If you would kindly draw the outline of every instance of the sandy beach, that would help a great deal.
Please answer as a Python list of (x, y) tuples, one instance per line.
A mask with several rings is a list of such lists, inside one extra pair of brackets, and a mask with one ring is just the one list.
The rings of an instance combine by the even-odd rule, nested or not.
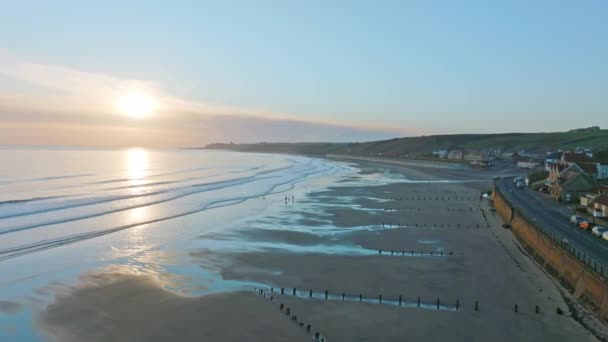
[[(271, 230), (244, 225), (237, 237), (218, 234), (218, 239), (235, 239), (278, 246), (246, 251), (200, 249), (189, 252), (193, 262), (207, 267), (212, 263), (224, 279), (250, 281), (261, 285), (263, 295), (253, 289), (196, 297), (180, 296), (148, 276), (116, 273), (100, 273), (84, 275), (81, 282), (57, 295), (53, 303), (37, 314), (36, 324), (46, 337), (62, 341), (157, 341), (172, 340), (195, 341), (310, 341), (316, 331), (327, 341), (598, 341), (595, 337), (573, 319), (557, 285), (522, 252), (510, 231), (501, 227), (501, 220), (481, 193), (491, 189), (492, 172), (475, 170), (389, 165), (366, 162), (360, 165), (364, 174), (384, 173), (388, 169), (405, 177), (384, 185), (364, 184), (356, 177), (328, 189), (310, 193), (284, 209), (291, 221), (278, 221)], [(281, 245), (296, 246), (289, 251)], [(330, 298), (323, 299), (326, 290)]]

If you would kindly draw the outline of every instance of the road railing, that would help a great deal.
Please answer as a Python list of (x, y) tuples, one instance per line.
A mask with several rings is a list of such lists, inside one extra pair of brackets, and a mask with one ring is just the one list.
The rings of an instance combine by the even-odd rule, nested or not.
[(557, 233), (553, 230), (538, 221), (523, 207), (517, 205), (510, 195), (502, 191), (499, 185), (495, 181), (495, 191), (500, 194), (510, 207), (517, 211), (522, 218), (539, 232), (552, 241), (560, 248), (568, 253), (586, 265), (590, 271), (591, 270), (602, 278), (608, 278), (608, 268), (584, 252), (570, 244), (566, 238), (562, 235)]

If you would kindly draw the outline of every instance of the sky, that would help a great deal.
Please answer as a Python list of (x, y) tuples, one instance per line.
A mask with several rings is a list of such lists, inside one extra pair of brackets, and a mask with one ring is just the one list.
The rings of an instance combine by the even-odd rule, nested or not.
[[(3, 1), (0, 16), (0, 145), (152, 146), (157, 147), (199, 146), (212, 142), (303, 141), (360, 141), (432, 134), (558, 131), (595, 125), (608, 128), (608, 19), (608, 1), (464, 1), (287, 1), (20, 1)], [(153, 102), (153, 110), (142, 118), (127, 115), (117, 104), (129, 94), (138, 94)]]

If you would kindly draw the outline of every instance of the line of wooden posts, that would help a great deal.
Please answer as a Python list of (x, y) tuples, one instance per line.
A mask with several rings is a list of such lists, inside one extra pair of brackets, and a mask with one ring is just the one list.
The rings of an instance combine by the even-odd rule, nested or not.
[[(443, 305), (438, 297), (433, 304), (425, 304), (421, 302), (421, 297), (418, 296), (415, 303), (417, 307), (429, 307), (434, 306), (438, 311), (439, 309), (454, 311), (459, 311), (462, 307), (459, 299), (456, 300), (455, 306), (451, 307)], [(370, 298), (365, 298), (362, 293), (357, 296), (359, 297), (353, 297), (347, 296), (344, 292), (340, 295), (334, 296), (338, 299), (345, 300), (348, 298), (351, 301), (358, 299), (359, 303), (364, 301), (370, 302)], [(282, 296), (290, 293), (294, 296), (297, 296), (298, 292), (296, 288), (292, 288), (291, 291), (285, 291), (285, 288), (276, 289)], [(405, 304), (405, 296), (399, 295), (396, 302), (399, 307)], [(392, 302), (390, 301), (387, 302), (382, 295), (378, 295), (377, 302), (380, 304), (387, 303), (387, 304)], [(330, 299), (330, 294), (328, 290), (326, 290), (320, 295), (326, 300)], [(270, 288), (270, 300), (274, 301), (275, 288)], [(266, 291), (262, 289), (255, 289), (258, 293), (266, 298)], [(474, 311), (479, 311), (479, 304), (478, 300), (475, 300), (474, 305)], [(539, 314), (541, 310), (539, 305), (535, 305), (534, 310), (536, 314)], [(519, 313), (519, 305), (515, 303), (513, 309), (515, 313)], [(308, 297), (313, 298), (314, 293), (312, 289), (308, 291)], [(396, 303), (393, 300), (392, 303)]]

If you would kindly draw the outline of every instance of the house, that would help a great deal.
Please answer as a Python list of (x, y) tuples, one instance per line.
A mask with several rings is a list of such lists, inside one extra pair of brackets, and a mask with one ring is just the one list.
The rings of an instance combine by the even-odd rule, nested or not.
[(597, 164), (593, 163), (575, 163), (577, 164), (572, 164), (570, 165), (575, 165), (579, 167), (585, 174), (592, 178), (597, 179), (598, 173), (598, 169)]
[(608, 195), (600, 195), (594, 200), (593, 201), (590, 206), (591, 212), (589, 213), (596, 217), (604, 218), (608, 217)]
[(488, 159), (488, 155), (486, 152), (478, 150), (466, 150), (463, 155), (463, 159), (472, 162), (476, 162), (483, 161)]
[(608, 195), (608, 185), (599, 185), (595, 187), (594, 192), (595, 194), (600, 195)]
[(598, 162), (597, 167), (597, 179), (608, 179), (608, 165), (599, 164)]
[(512, 162), (516, 164), (519, 162), (523, 162), (528, 161), (531, 159), (527, 156), (524, 156), (519, 153), (515, 152), (517, 153), (513, 153), (510, 157)]
[(589, 213), (591, 214), (591, 205), (594, 200), (599, 196), (593, 193), (589, 193), (585, 195), (580, 197), (580, 205), (587, 208)]
[(547, 171), (552, 172), (556, 167), (561, 170), (575, 165), (590, 178), (597, 179), (608, 179), (608, 165), (603, 165), (597, 162), (586, 153), (575, 153), (567, 152), (562, 154), (561, 158), (557, 162), (547, 165)]
[(494, 160), (498, 158), (500, 158), (502, 153), (500, 148), (495, 148), (489, 147), (484, 149), (480, 152), (482, 153), (484, 157), (483, 160)]
[(591, 148), (587, 147), (577, 147), (574, 152), (574, 153), (579, 154), (584, 154), (591, 158), (593, 158), (593, 153)]
[(525, 150), (521, 150), (516, 153), (520, 155), (520, 156), (527, 157), (531, 157), (531, 153)]
[(439, 158), (443, 159), (447, 157), (448, 151), (447, 149), (434, 149), (433, 151), (433, 155)]
[(558, 178), (550, 183), (550, 188), (551, 196), (560, 202), (565, 202), (567, 203), (579, 198), (584, 195), (593, 190), (594, 185), (590, 179), (582, 173), (573, 170), (566, 172), (561, 172)]
[(523, 161), (517, 162), (517, 167), (520, 168), (530, 169), (534, 169), (540, 166), (541, 165), (537, 162), (529, 160), (530, 161)]
[(568, 165), (559, 163), (551, 165), (547, 179), (546, 185), (550, 186), (557, 181), (558, 181), (562, 174), (568, 173), (570, 172), (574, 172), (582, 174), (587, 175), (583, 169), (576, 164)]
[(551, 165), (558, 163), (561, 158), (561, 154), (559, 153), (557, 153), (547, 152), (545, 157), (544, 160), (546, 172), (547, 170), (549, 173)]
[(461, 149), (457, 149), (453, 150), (450, 150), (448, 153), (447, 158), (453, 160), (463, 160), (463, 150)]
[(573, 153), (569, 152), (571, 153), (563, 153), (559, 163), (562, 163), (568, 165), (575, 163), (577, 164), (590, 163), (595, 163), (595, 160), (587, 155), (582, 153)]

